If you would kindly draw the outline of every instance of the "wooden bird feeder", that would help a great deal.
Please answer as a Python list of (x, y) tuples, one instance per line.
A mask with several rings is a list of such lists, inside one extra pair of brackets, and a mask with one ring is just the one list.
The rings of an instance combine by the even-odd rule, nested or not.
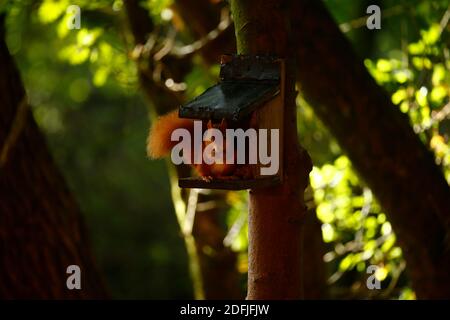
[[(208, 181), (200, 177), (179, 178), (179, 187), (184, 188), (239, 190), (261, 188), (278, 184), (282, 181), (283, 161), (283, 125), (284, 103), (284, 60), (273, 57), (242, 55), (223, 55), (221, 59), (220, 82), (210, 88), (190, 102), (180, 107), (178, 117), (201, 120), (206, 124), (210, 121), (214, 123), (220, 123), (225, 119), (228, 128), (256, 129), (259, 141), (259, 129), (279, 129), (279, 161), (278, 172), (273, 175), (261, 175), (260, 167), (265, 167), (259, 161), (255, 164), (245, 164), (250, 167), (252, 175), (249, 179), (236, 177), (214, 178)], [(271, 151), (269, 139), (267, 149)]]

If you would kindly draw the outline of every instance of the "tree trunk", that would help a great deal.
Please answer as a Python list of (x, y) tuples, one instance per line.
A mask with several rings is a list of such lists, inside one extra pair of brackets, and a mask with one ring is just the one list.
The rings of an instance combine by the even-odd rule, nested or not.
[(388, 95), (377, 85), (352, 49), (351, 45), (341, 32), (321, 2), (316, 0), (298, 0), (292, 2), (291, 18), (292, 30), (296, 38), (295, 48), (298, 62), (297, 76), (302, 92), (317, 114), (327, 126), (348, 155), (358, 172), (374, 192), (392, 222), (405, 256), (416, 293), (418, 298), (450, 298), (450, 252), (449, 248), (450, 190), (432, 155), (420, 141), (410, 126), (406, 117), (392, 104)]
[[(28, 107), (24, 90), (19, 74), (9, 53), (4, 40), (3, 16), (0, 16), (0, 110), (0, 239), (0, 299), (14, 299), (18, 298), (39, 299), (106, 298), (101, 280), (94, 264), (81, 215), (78, 206), (51, 158), (44, 139), (37, 126)], [(68, 265), (78, 265), (81, 270), (81, 290), (69, 290), (66, 285), (66, 281), (70, 274), (66, 274)]]
[[(308, 206), (308, 210), (301, 231), (303, 244), (302, 248), (303, 256), (301, 267), (302, 299), (327, 299), (329, 295), (326, 281), (328, 277), (327, 270), (327, 266), (323, 259), (326, 252), (324, 243), (322, 237), (321, 223), (317, 217), (315, 204), (311, 204), (312, 208)], [(314, 203), (313, 192), (310, 186), (307, 190), (305, 193), (305, 202)], [(308, 189), (311, 196), (311, 198), (307, 200)]]
[(290, 52), (291, 44), (287, 1), (265, 0), (231, 0), (231, 6), (235, 24), (238, 52), (242, 54), (276, 55), (286, 60), (285, 104), (284, 121), (284, 156), (283, 183), (279, 186), (257, 190), (251, 190), (249, 194), (249, 246), (248, 299), (297, 299), (302, 297), (301, 268), (302, 255), (301, 225), (304, 221), (306, 209), (303, 200), (303, 194), (308, 182), (308, 175), (311, 169), (311, 161), (307, 153), (298, 143), (296, 120), (294, 61)]

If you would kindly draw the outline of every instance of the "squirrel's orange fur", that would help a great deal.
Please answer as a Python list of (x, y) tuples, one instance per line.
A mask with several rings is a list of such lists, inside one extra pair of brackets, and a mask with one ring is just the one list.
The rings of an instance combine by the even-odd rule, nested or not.
[[(159, 118), (153, 125), (149, 133), (147, 141), (147, 152), (148, 156), (154, 159), (162, 158), (170, 154), (172, 148), (179, 142), (175, 141), (171, 141), (171, 135), (174, 130), (178, 128), (183, 128), (188, 130), (192, 136), (194, 129), (194, 121), (191, 119), (183, 119), (178, 117), (178, 111), (176, 110)], [(210, 165), (204, 163), (200, 164), (191, 164), (200, 176), (208, 178), (213, 177), (221, 177), (238, 176), (246, 178), (252, 177), (251, 171), (248, 166), (232, 164), (222, 164), (214, 163)], [(217, 127), (223, 131), (226, 129), (226, 122), (224, 121)], [(202, 149), (211, 142), (203, 142)], [(214, 126), (210, 123), (208, 123), (208, 129)], [(225, 147), (223, 151), (225, 155)]]
[(176, 110), (165, 115), (160, 117), (151, 128), (147, 141), (147, 152), (148, 156), (154, 159), (162, 158), (170, 154), (171, 150), (178, 142), (176, 141), (171, 141), (171, 135), (174, 130), (178, 128), (184, 128), (193, 133), (193, 126), (194, 124), (192, 119), (183, 119), (178, 117), (178, 111)]

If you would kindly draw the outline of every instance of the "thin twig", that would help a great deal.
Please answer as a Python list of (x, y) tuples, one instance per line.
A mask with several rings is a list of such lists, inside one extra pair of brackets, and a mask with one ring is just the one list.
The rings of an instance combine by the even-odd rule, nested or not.
[(402, 261), (397, 268), (394, 268), (391, 274), (392, 274), (392, 279), (389, 284), (387, 288), (379, 295), (380, 297), (385, 298), (389, 297), (391, 293), (392, 293), (396, 286), (400, 277), (406, 266), (406, 265), (405, 261)]
[(174, 46), (169, 54), (176, 57), (181, 58), (195, 53), (199, 51), (205, 47), (209, 43), (215, 39), (232, 25), (232, 20), (228, 10), (223, 10), (221, 16), (222, 14), (222, 19), (216, 28), (211, 31), (206, 35), (200, 39), (188, 45), (183, 46), (179, 47)]
[(440, 22), (440, 31), (439, 35), (441, 35), (444, 30), (447, 26), (450, 18), (450, 5), (444, 14)]
[(187, 208), (183, 224), (183, 234), (186, 235), (191, 235), (192, 233), (195, 217), (196, 210), (198, 201), (199, 189), (190, 189)]
[(416, 133), (420, 133), (431, 128), (434, 124), (438, 123), (450, 117), (450, 102), (449, 102), (440, 110), (436, 112), (436, 111), (432, 112), (431, 117), (431, 118), (427, 123), (422, 125), (418, 125), (414, 128)]
[[(366, 25), (367, 21), (367, 19), (369, 15), (366, 15), (355, 19), (348, 22), (342, 23), (339, 26), (341, 32), (346, 33), (354, 29), (360, 28)], [(397, 5), (382, 11), (381, 19), (382, 18), (383, 19), (400, 14), (403, 10), (403, 6), (401, 5)]]
[(247, 214), (245, 211), (241, 211), (241, 212), (235, 221), (225, 237), (223, 241), (224, 246), (229, 247), (230, 247), (237, 237), (245, 224), (247, 221)]

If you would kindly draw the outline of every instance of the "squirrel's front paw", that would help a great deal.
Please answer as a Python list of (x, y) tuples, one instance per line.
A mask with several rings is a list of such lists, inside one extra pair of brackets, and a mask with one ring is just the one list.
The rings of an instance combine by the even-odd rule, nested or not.
[(204, 181), (209, 182), (210, 182), (214, 179), (213, 178), (212, 176), (203, 176), (201, 177)]

